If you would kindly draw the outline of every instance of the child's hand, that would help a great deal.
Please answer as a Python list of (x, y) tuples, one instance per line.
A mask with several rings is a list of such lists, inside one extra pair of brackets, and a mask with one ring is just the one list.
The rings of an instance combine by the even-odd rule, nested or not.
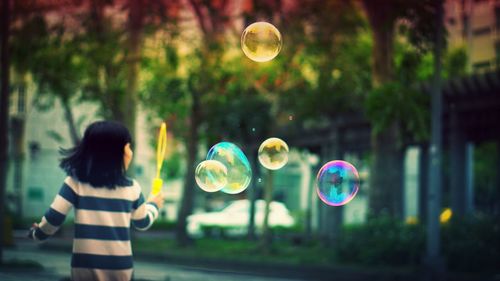
[(150, 195), (149, 199), (148, 197), (148, 202), (152, 202), (153, 203), (160, 209), (163, 207), (164, 203), (164, 196), (162, 192), (161, 192), (156, 195)]
[(37, 222), (33, 223), (30, 229), (27, 234), (27, 237), (31, 239), (35, 238), (34, 237), (34, 235), (33, 235), (36, 230), (39, 227), (37, 223), (35, 223)]

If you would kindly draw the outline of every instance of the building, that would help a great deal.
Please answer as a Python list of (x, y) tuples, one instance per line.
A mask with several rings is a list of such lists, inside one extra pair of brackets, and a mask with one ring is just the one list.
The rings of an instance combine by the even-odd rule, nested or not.
[(500, 64), (500, 0), (447, 0), (445, 3), (445, 24), (448, 31), (448, 40), (449, 48), (454, 48), (465, 47), (468, 55), (469, 63), (469, 70), (473, 72), (484, 72), (497, 68)]
[[(35, 100), (35, 93), (36, 89), (29, 76), (13, 75), (11, 98), (10, 103), (10, 162), (7, 182), (8, 210), (26, 219), (39, 219), (50, 205), (62, 184), (65, 175), (59, 167), (59, 149), (72, 147), (68, 126), (63, 109), (58, 99)], [(156, 165), (155, 148), (151, 146), (151, 141), (155, 139), (156, 135), (155, 125), (147, 122), (145, 112), (139, 109), (136, 125), (136, 135), (134, 155), (134, 169), (135, 178), (141, 185), (145, 196), (149, 194), (152, 180), (156, 173)], [(97, 105), (89, 102), (81, 103), (73, 102), (73, 113), (80, 136), (89, 124), (100, 119), (97, 110)], [(176, 213), (176, 203), (181, 195), (181, 180), (166, 181), (164, 191), (168, 199), (165, 208), (166, 217), (171, 220), (175, 219)], [(73, 216), (71, 212), (69, 219)]]

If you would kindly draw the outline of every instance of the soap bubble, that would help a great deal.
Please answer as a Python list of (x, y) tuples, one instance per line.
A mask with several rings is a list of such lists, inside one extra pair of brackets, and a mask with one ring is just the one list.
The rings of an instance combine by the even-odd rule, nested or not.
[(332, 206), (339, 206), (344, 205), (351, 201), (354, 198), (358, 191), (360, 182), (358, 173), (355, 167), (351, 164), (344, 161), (337, 160), (335, 161), (331, 161), (325, 164), (319, 171), (316, 178), (317, 186), (317, 193), (320, 199), (325, 203)]
[(282, 168), (288, 161), (288, 155), (289, 149), (287, 144), (282, 140), (278, 138), (269, 138), (262, 143), (259, 148), (258, 153), (258, 158), (260, 163), (266, 168), (272, 170), (276, 170)]
[(215, 192), (221, 190), (227, 183), (228, 174), (227, 169), (221, 162), (213, 160), (205, 160), (198, 164), (195, 171), (195, 178), (196, 182), (201, 189), (207, 192)]
[(227, 183), (221, 191), (230, 194), (236, 194), (245, 190), (251, 181), (252, 173), (248, 159), (241, 150), (235, 144), (227, 142), (222, 142), (213, 146), (209, 151), (207, 155), (207, 160), (215, 160), (221, 162), (227, 169)]
[(276, 57), (280, 51), (282, 46), (282, 38), (278, 29), (271, 24), (266, 22), (257, 22), (248, 26), (242, 33), (241, 42), (242, 49), (246, 56), (252, 60), (258, 62), (264, 62), (269, 61)]

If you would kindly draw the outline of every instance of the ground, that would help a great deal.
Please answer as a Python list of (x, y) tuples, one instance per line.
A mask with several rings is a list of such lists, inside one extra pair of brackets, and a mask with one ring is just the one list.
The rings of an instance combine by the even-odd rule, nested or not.
[[(48, 251), (39, 249), (35, 244), (30, 241), (17, 241), (15, 248), (6, 250), (4, 256), (7, 261), (12, 260), (29, 260), (38, 262), (44, 267), (43, 271), (32, 270), (6, 269), (0, 270), (0, 280), (4, 281), (13, 280), (19, 281), (26, 280), (41, 280), (45, 281), (62, 280), (69, 278), (70, 274), (70, 263), (71, 253), (58, 251)], [(206, 267), (202, 268), (173, 265), (163, 262), (157, 262), (138, 260), (136, 259), (134, 263), (135, 271), (135, 277), (137, 280), (180, 281), (232, 281), (236, 280), (241, 281), (276, 281), (295, 280), (299, 281), (304, 279), (279, 278), (254, 275), (248, 273), (214, 270)]]

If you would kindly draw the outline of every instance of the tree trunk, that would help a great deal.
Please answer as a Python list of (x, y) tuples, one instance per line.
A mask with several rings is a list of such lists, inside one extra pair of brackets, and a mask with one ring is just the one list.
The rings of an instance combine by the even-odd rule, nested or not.
[(429, 183), (428, 178), (428, 171), (429, 173), (428, 164), (429, 155), (428, 148), (428, 144), (422, 144), (420, 149), (419, 164), (419, 194), (418, 221), (423, 224), (425, 224), (427, 220), (427, 196)]
[(23, 201), (22, 203), (23, 195), (23, 178), (24, 176), (23, 165), (25, 154), (25, 148), (24, 144), (25, 138), (25, 118), (20, 116), (10, 118), (12, 143), (13, 165), (13, 175), (14, 173), (13, 187), (15, 195), (15, 205), (16, 209), (15, 214), (17, 218), (23, 218)]
[(63, 107), (65, 118), (68, 125), (69, 130), (71, 139), (73, 144), (75, 146), (80, 143), (80, 137), (74, 120), (74, 116), (71, 108), (70, 101), (64, 98), (60, 100)]
[[(399, 135), (399, 127), (396, 119), (385, 130), (372, 136), (372, 159), (370, 175), (369, 203), (370, 213), (373, 217), (382, 214), (386, 214), (396, 217), (401, 217), (403, 212), (402, 197), (402, 163), (403, 155), (402, 150), (398, 141)], [(395, 20), (392, 9), (385, 4), (383, 9), (379, 7), (382, 1), (365, 0), (364, 4), (372, 30), (373, 42), (373, 48), (372, 55), (373, 59), (372, 74), (373, 87), (375, 88), (393, 80), (394, 62), (394, 49), (393, 51)]]
[(9, 52), (8, 52), (10, 25), (10, 0), (2, 0), (0, 43), (1, 50), (0, 51), (1, 58), (0, 65), (1, 72), (0, 81), (1, 84), (0, 89), (0, 264), (3, 264), (3, 252), (5, 225), (5, 214), (4, 210), (6, 183), (8, 162), (8, 127), (9, 93)]
[(268, 170), (266, 177), (266, 182), (264, 188), (265, 211), (264, 215), (263, 228), (263, 234), (261, 242), (261, 250), (265, 253), (269, 253), (270, 251), (272, 240), (272, 236), (271, 230), (269, 225), (270, 205), (272, 201), (273, 193), (273, 178), (274, 174), (272, 170)]
[(315, 172), (318, 171), (317, 164), (315, 167), (311, 166), (308, 167), (311, 171), (310, 182), (308, 187), (307, 204), (305, 218), (305, 227), (304, 240), (309, 243), (311, 240), (312, 242), (313, 234), (312, 224), (313, 222), (313, 200), (312, 196), (316, 193), (315, 190)]
[(372, 136), (372, 144), (373, 156), (371, 166), (370, 181), (369, 200), (370, 214), (376, 216), (383, 214), (398, 218), (402, 218), (403, 212), (403, 191), (402, 187), (403, 177), (403, 168), (402, 164), (403, 156), (402, 149), (399, 148), (398, 141), (399, 132), (397, 124), (393, 124), (388, 128), (378, 134)]
[(260, 172), (258, 164), (257, 152), (253, 147), (250, 154), (251, 156), (251, 163), (252, 167), (253, 175), (252, 185), (247, 189), (248, 194), (248, 198), (250, 206), (249, 211), (249, 220), (248, 227), (247, 236), (249, 240), (256, 240), (255, 223), (255, 205), (258, 195), (258, 191), (260, 187), (258, 180), (260, 176)]
[(139, 78), (139, 73), (141, 54), (141, 40), (143, 24), (143, 7), (144, 3), (140, 0), (129, 0), (129, 16), (128, 20), (129, 28), (129, 33), (127, 51), (127, 56), (126, 60), (128, 69), (127, 78), (127, 86), (125, 90), (125, 95), (122, 101), (121, 107), (123, 114), (121, 122), (123, 122), (130, 132), (131, 136), (135, 139), (136, 128), (135, 124), (137, 111), (137, 106), (138, 99), (137, 95)]
[(188, 215), (192, 213), (194, 203), (195, 187), (195, 167), (196, 157), (198, 153), (198, 129), (200, 122), (200, 109), (199, 95), (196, 90), (193, 89), (192, 95), (191, 116), (188, 138), (188, 152), (187, 171), (185, 177), (181, 206), (178, 214), (176, 234), (177, 242), (180, 246), (185, 246), (190, 245), (191, 241), (187, 234), (186, 228), (187, 224), (186, 220)]

